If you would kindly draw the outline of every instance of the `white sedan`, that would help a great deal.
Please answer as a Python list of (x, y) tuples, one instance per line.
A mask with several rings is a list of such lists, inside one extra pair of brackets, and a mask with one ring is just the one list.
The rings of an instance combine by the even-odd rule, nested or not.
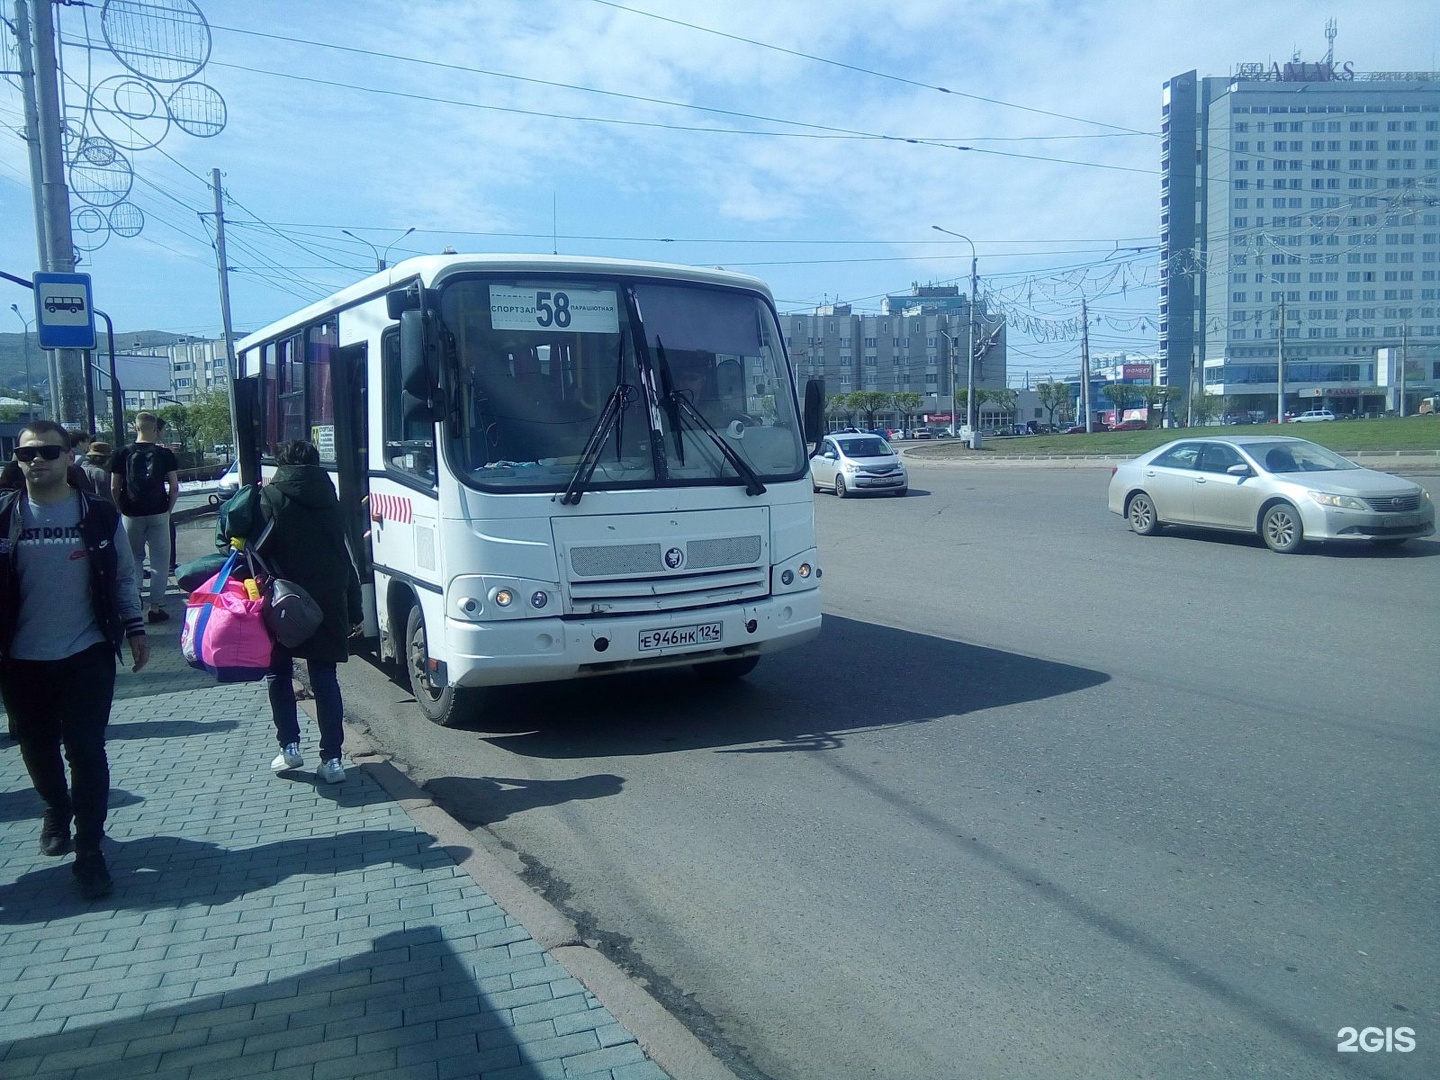
[(1286, 554), (1298, 550), (1305, 541), (1366, 541), (1381, 545), (1396, 545), (1435, 533), (1435, 509), (1428, 491), (1409, 480), (1363, 468), (1321, 446), (1302, 439), (1274, 436), (1232, 436), (1180, 439), (1114, 468), (1108, 492), (1108, 509), (1125, 518), (1135, 534), (1153, 535), (1166, 525), (1182, 525), (1258, 534), (1272, 550)]
[(810, 460), (813, 490), (831, 490), (840, 498), (860, 492), (889, 492), (898, 496), (905, 496), (908, 484), (907, 472), (899, 456), (883, 437), (861, 433), (854, 434), (839, 433), (825, 437), (819, 450)]

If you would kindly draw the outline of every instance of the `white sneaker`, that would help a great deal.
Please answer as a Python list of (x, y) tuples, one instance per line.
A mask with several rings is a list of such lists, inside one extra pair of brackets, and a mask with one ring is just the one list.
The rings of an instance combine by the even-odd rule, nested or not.
[(324, 761), (317, 771), (317, 778), (329, 783), (338, 783), (345, 780), (345, 771), (339, 758), (333, 758)]
[(304, 761), (297, 743), (286, 744), (276, 757), (271, 761), (271, 769), (276, 772), (303, 767)]

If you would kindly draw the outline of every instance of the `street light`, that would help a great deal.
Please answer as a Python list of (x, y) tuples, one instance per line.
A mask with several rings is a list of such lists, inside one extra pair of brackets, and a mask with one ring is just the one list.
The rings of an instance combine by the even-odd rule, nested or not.
[[(977, 266), (978, 262), (974, 243), (969, 237), (932, 224), (933, 230), (964, 240), (969, 244), (972, 255), (970, 278), (970, 295), (967, 316), (967, 396), (966, 421), (969, 437), (969, 444), (972, 449), (980, 449), (980, 439), (975, 420), (974, 325), (977, 288)], [(954, 384), (954, 373), (952, 373), (952, 388)]]
[(358, 236), (346, 228), (339, 230), (344, 234), (364, 244), (370, 248), (375, 257), (377, 271), (384, 271), (387, 267), (386, 258), (391, 247), (415, 231), (417, 227), (411, 226), (387, 245), (382, 251), (372, 243)]
[[(937, 331), (947, 340), (952, 361), (950, 365), (952, 398), (951, 421), (951, 434), (956, 437), (960, 437), (960, 422), (958, 404), (958, 366), (954, 361), (960, 347), (953, 337), (944, 328)], [(938, 394), (937, 399), (938, 410)]]
[(26, 409), (27, 421), (32, 421), (34, 417), (33, 400), (32, 402), (33, 386), (31, 379), (29, 336), (31, 321), (26, 319), (16, 304), (12, 303), (11, 309), (23, 323), (24, 327), (23, 346), (26, 383)]

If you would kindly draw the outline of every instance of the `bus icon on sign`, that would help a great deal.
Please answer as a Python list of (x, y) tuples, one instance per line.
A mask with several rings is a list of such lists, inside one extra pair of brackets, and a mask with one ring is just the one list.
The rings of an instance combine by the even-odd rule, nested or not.
[(44, 305), (46, 311), (52, 313), (63, 310), (73, 313), (78, 313), (85, 310), (85, 299), (80, 296), (64, 296), (50, 295), (45, 298)]

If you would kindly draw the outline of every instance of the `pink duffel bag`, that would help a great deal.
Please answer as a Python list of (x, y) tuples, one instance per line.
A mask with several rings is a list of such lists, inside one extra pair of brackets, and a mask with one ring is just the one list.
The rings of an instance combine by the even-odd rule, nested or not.
[(243, 582), (234, 576), (242, 554), (235, 550), (219, 572), (188, 597), (181, 637), (181, 653), (190, 666), (209, 672), (221, 683), (252, 681), (263, 678), (270, 666), (273, 642), (264, 620), (265, 599), (250, 599)]

